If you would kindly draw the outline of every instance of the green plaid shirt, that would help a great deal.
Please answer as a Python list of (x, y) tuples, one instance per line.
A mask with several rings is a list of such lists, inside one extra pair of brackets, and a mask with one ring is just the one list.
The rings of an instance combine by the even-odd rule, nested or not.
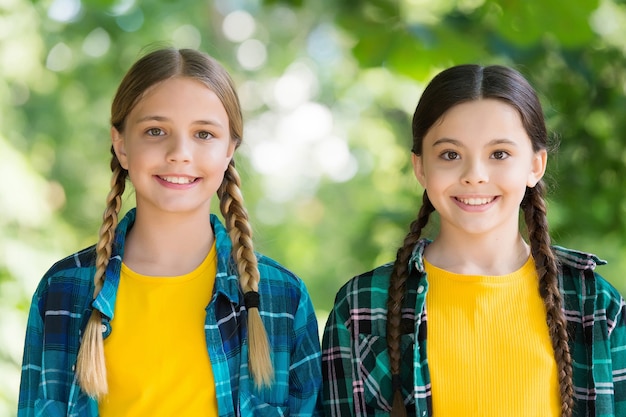
[[(369, 416), (388, 416), (391, 408), (392, 388), (386, 339), (387, 289), (393, 264), (387, 264), (352, 279), (339, 290), (334, 306), (326, 325), (323, 340), (322, 372), (324, 377), (323, 402), (326, 417)], [(610, 284), (594, 271), (595, 267), (607, 263), (592, 255), (556, 247), (556, 253), (561, 264), (559, 279), (560, 290), (565, 300), (564, 309), (570, 336), (569, 342), (573, 360), (574, 416), (626, 416), (626, 309), (624, 299)], [(405, 401), (410, 416), (432, 416), (431, 388), (426, 345), (427, 318), (425, 304), (428, 283), (423, 264), (423, 252), (429, 241), (424, 239), (417, 244), (411, 260), (411, 275), (407, 283), (407, 293), (402, 308), (401, 341), (402, 363), (401, 372)]]
[[(309, 295), (302, 281), (271, 259), (258, 254), (258, 264), (261, 277), (259, 285), (261, 316), (268, 332), (275, 375), (273, 387), (256, 390), (247, 367), (248, 349), (246, 320), (247, 316), (234, 265), (230, 256), (231, 248), (230, 238), (222, 224), (212, 214), (211, 221), (215, 235), (217, 255), (217, 271), (212, 299), (207, 301), (205, 331), (208, 352), (213, 370), (220, 417), (278, 417), (287, 415), (303, 417), (320, 416), (318, 396), (321, 384), (321, 357), (317, 322)], [(107, 337), (113, 329), (112, 322), (126, 235), (135, 220), (134, 208), (123, 219), (116, 230), (115, 243), (102, 290), (92, 304), (95, 251), (91, 247), (59, 261), (45, 274), (34, 294), (27, 325), (18, 410), (18, 417), (44, 416), (93, 417), (98, 415), (97, 402), (85, 394), (76, 383), (74, 370), (81, 334), (91, 313), (92, 305), (103, 313), (103, 336)]]

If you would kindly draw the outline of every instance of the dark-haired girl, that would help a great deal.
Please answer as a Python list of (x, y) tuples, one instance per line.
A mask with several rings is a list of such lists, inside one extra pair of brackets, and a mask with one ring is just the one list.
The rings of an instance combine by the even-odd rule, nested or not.
[[(422, 206), (393, 262), (351, 279), (338, 293), (323, 336), (323, 401), (326, 417), (367, 416), (626, 416), (626, 311), (623, 297), (594, 270), (605, 262), (595, 256), (552, 245), (548, 231), (543, 179), (547, 161), (547, 134), (541, 105), (533, 88), (518, 71), (504, 66), (461, 65), (442, 71), (426, 87), (414, 113), (412, 158), (415, 175), (424, 190)], [(422, 231), (435, 211), (441, 224), (433, 240), (422, 237)], [(520, 209), (525, 227), (520, 229)]]

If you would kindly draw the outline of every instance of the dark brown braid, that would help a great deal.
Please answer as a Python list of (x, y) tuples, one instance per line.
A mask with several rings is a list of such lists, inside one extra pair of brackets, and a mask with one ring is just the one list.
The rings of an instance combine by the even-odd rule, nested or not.
[[(84, 392), (95, 398), (102, 398), (108, 391), (101, 324), (102, 315), (100, 311), (94, 308), (87, 324), (78, 354), (76, 372), (79, 383)], [(111, 188), (106, 201), (106, 208), (103, 215), (103, 222), (100, 229), (98, 241), (96, 245), (96, 271), (94, 275), (94, 287), (93, 298), (95, 299), (102, 288), (105, 278), (105, 273), (111, 256), (115, 230), (118, 223), (118, 217), (121, 207), (121, 199), (125, 189), (127, 171), (122, 168), (112, 148), (111, 149), (112, 157), (110, 165), (112, 171)]]
[(563, 302), (558, 283), (558, 265), (557, 260), (552, 250), (546, 215), (546, 207), (544, 199), (544, 184), (542, 180), (533, 188), (528, 188), (522, 204), (528, 231), (528, 237), (538, 276), (540, 293), (545, 305), (547, 316), (547, 322), (557, 364), (560, 393), (562, 404), (562, 417), (571, 417), (574, 403), (573, 396), (572, 363), (568, 341), (567, 323), (563, 311)]
[(421, 235), (423, 228), (427, 225), (430, 215), (434, 209), (425, 190), (423, 196), (423, 202), (417, 218), (411, 223), (409, 232), (405, 238), (402, 246), (397, 252), (396, 259), (391, 273), (388, 294), (387, 309), (387, 328), (386, 333), (393, 388), (393, 401), (390, 417), (406, 417), (406, 409), (404, 405), (400, 378), (401, 356), (400, 346), (401, 328), (401, 310), (405, 293), (406, 282), (409, 274), (409, 263), (412, 252)]
[[(240, 178), (235, 166), (235, 162), (231, 160), (217, 194), (220, 199), (220, 208), (233, 245), (232, 252), (238, 270), (240, 285), (244, 293), (257, 292), (260, 278), (257, 261), (254, 251), (252, 240), (252, 230), (248, 221), (248, 215), (243, 204), (243, 198), (240, 188)], [(273, 380), (273, 368), (270, 355), (270, 350), (266, 330), (261, 319), (258, 307), (248, 307), (249, 367), (257, 387), (270, 386)]]

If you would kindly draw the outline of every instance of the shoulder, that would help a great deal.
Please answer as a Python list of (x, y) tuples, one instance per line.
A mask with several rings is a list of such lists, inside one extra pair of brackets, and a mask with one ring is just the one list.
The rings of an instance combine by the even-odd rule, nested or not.
[(95, 257), (95, 246), (91, 246), (66, 257), (54, 263), (43, 276), (38, 285), (32, 300), (39, 304), (40, 308), (44, 310), (51, 309), (68, 309), (83, 303), (78, 303), (77, 299), (83, 296), (89, 298), (92, 292)]
[(388, 263), (358, 275), (347, 281), (338, 291), (336, 295), (335, 304), (350, 306), (350, 308), (369, 307), (375, 308), (379, 303), (381, 308), (385, 306), (387, 298), (387, 294), (391, 272), (393, 268), (393, 263)]
[(593, 254), (566, 248), (559, 246), (552, 246), (559, 263), (559, 267), (564, 280), (582, 280), (589, 283), (595, 280), (600, 287), (612, 287), (609, 283), (596, 272), (596, 268), (606, 264), (606, 261)]
[(272, 292), (274, 293), (279, 290), (287, 291), (306, 292), (306, 288), (303, 280), (290, 270), (278, 262), (271, 258), (256, 252), (261, 284), (262, 282), (272, 287)]
[[(277, 313), (288, 313), (294, 316), (298, 314), (303, 314), (306, 316), (313, 313), (313, 308), (311, 298), (304, 281), (294, 273), (273, 259), (261, 254), (257, 253), (257, 264), (260, 277), (258, 289), (265, 310)], [(262, 300), (266, 300), (265, 304)]]
[(84, 275), (91, 275), (95, 264), (95, 260), (96, 256), (95, 251), (95, 246), (91, 246), (66, 257), (54, 263), (43, 276), (42, 281), (46, 281), (50, 284), (61, 281), (76, 279), (82, 279)]
[(554, 249), (560, 264), (564, 294), (566, 298), (575, 296), (582, 299), (595, 299), (595, 308), (606, 310), (609, 314), (612, 310), (616, 313), (621, 310), (624, 304), (624, 299), (617, 289), (600, 274), (596, 270), (598, 266), (606, 265), (606, 261), (593, 254), (565, 248), (556, 245)]

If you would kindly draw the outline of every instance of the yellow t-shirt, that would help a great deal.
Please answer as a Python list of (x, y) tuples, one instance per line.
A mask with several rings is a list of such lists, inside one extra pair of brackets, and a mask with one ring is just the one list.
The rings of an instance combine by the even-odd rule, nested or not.
[(436, 416), (474, 416), (541, 417), (560, 416), (560, 395), (556, 363), (547, 325), (545, 308), (539, 293), (534, 261), (531, 256), (524, 266), (512, 274), (501, 276), (477, 276), (456, 274), (440, 269), (425, 261), (425, 269), (428, 275), (429, 285), (426, 301), (428, 321), (427, 350), (432, 389), (433, 411)]
[(123, 264), (117, 296), (111, 333), (104, 343), (109, 393), (100, 403), (99, 411), (102, 417), (165, 416), (195, 416), (218, 416), (214, 379), (207, 349), (204, 329), (205, 309), (211, 298), (216, 272), (216, 251), (214, 246), (201, 265), (189, 274), (173, 277), (154, 277), (137, 274)]

